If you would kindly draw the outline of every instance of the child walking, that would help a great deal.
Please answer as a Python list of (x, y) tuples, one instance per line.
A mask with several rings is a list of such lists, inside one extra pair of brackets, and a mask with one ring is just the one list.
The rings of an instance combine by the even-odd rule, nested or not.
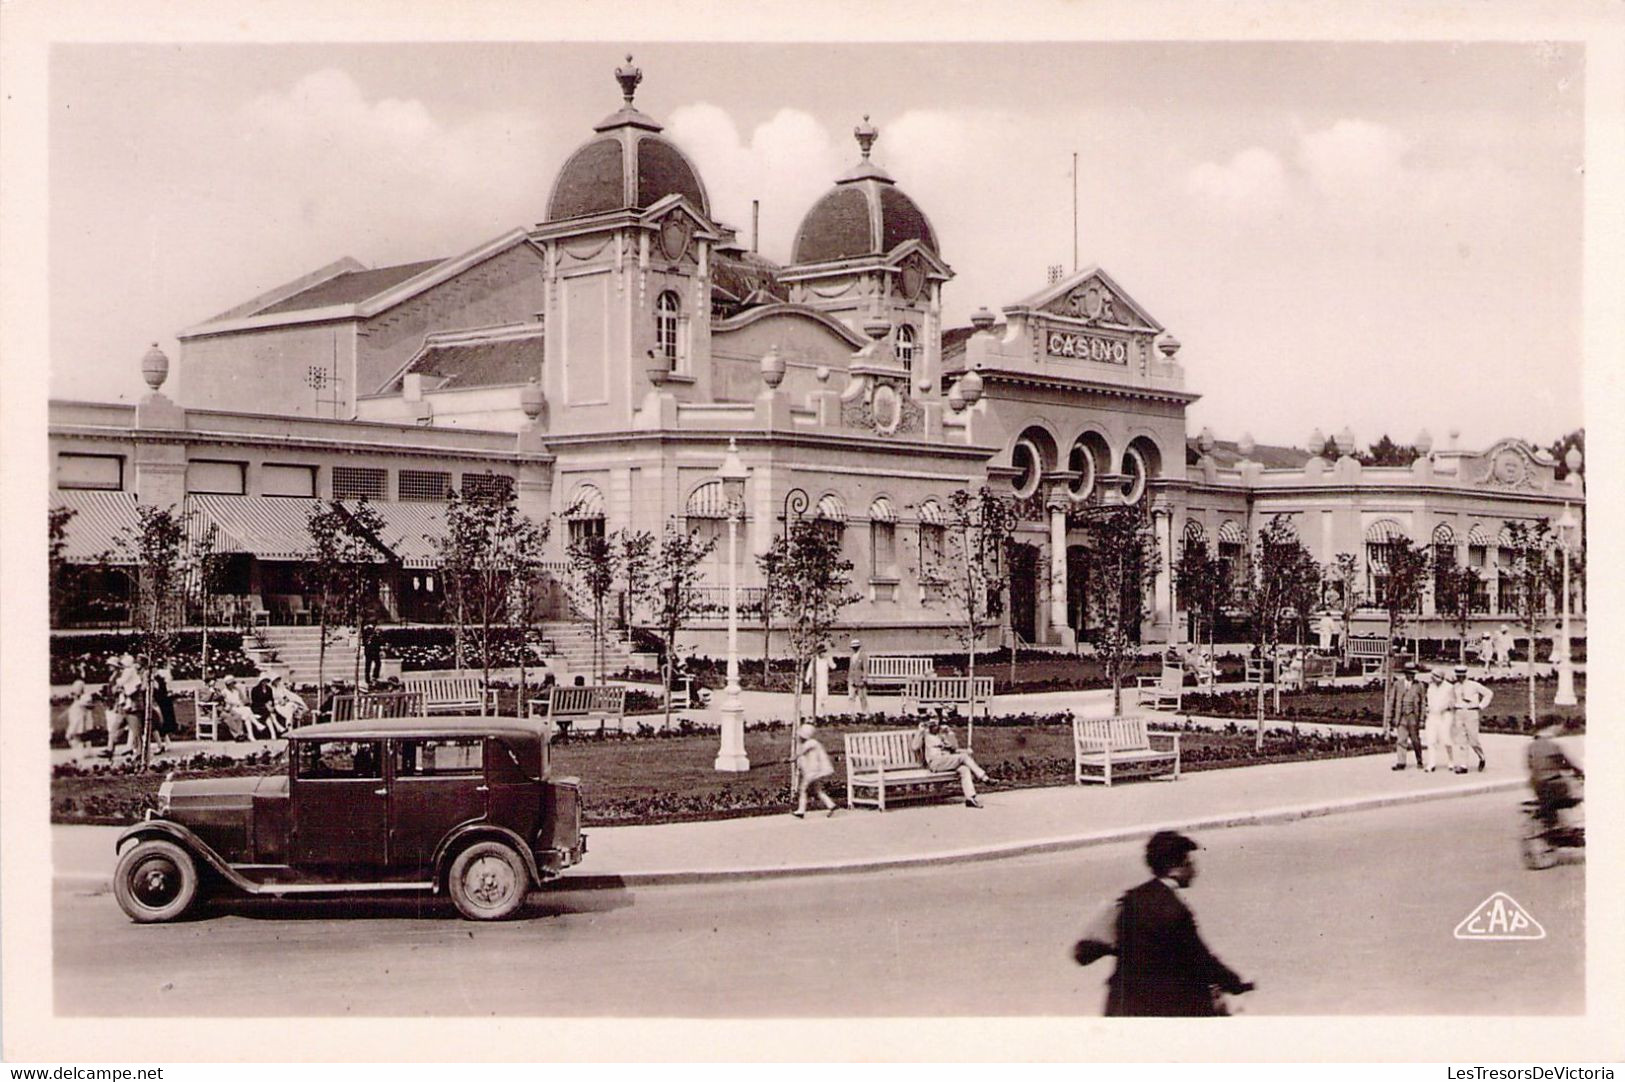
[(796, 756), (791, 760), (795, 767), (798, 793), (798, 807), (792, 814), (799, 818), (805, 818), (809, 791), (813, 792), (827, 811), (827, 816), (833, 816), (837, 809), (836, 803), (825, 790), (823, 780), (834, 773), (833, 765), (827, 751), (817, 739), (815, 726), (809, 722), (803, 722), (797, 730)]

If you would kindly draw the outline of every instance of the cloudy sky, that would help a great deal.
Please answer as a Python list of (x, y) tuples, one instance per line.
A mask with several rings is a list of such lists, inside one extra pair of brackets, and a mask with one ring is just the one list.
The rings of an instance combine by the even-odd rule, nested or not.
[(629, 48), (646, 75), (637, 100), (698, 163), (718, 216), (748, 236), (751, 198), (761, 199), (761, 250), (783, 261), (802, 213), (857, 156), (850, 129), (866, 113), (882, 131), (874, 156), (930, 214), (956, 278), (946, 296), (950, 324), (983, 304), (995, 309), (1043, 286), (1047, 266), (1073, 260), (1071, 155), (1078, 152), (1079, 261), (1100, 264), (1183, 341), (1189, 384), (1205, 396), (1191, 411), (1190, 430), (1300, 444), (1310, 429), (1352, 426), (1361, 442), (1459, 428), (1468, 446), (1513, 434), (1546, 441), (1581, 423), (1581, 292), (1584, 53), (1575, 45), (1132, 43), (1017, 45), (610, 45), (57, 45), (50, 56), (50, 392), (58, 397), (138, 398), (140, 356), (154, 339), (175, 356), (174, 332), (346, 254), (373, 266), (447, 256), (541, 217), (556, 168), (620, 100), (611, 72)]

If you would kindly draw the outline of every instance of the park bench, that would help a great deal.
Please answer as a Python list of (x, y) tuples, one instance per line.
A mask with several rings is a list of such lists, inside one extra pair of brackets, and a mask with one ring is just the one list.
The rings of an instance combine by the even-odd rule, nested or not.
[(626, 689), (623, 685), (593, 685), (546, 688), (541, 696), (531, 699), (529, 704), (531, 716), (543, 716), (562, 732), (568, 732), (579, 722), (597, 720), (599, 733), (605, 731), (612, 721), (618, 731), (624, 728), (624, 708)]
[(1163, 776), (1178, 780), (1180, 766), (1179, 733), (1150, 733), (1145, 717), (1111, 717), (1107, 718), (1075, 718), (1073, 722), (1075, 753), (1075, 783), (1099, 780), (1109, 787), (1115, 776), (1126, 773)]
[(416, 676), (402, 679), (406, 690), (423, 694), (425, 711), (429, 713), (478, 711), (482, 715), (496, 713), (497, 693), (496, 689), (487, 689), (482, 695), (480, 678), (475, 676)]
[[(850, 733), (843, 735), (848, 808), (868, 804), (884, 812), (889, 799), (894, 800), (907, 793), (949, 787), (956, 797), (960, 793), (958, 773), (933, 771), (924, 766), (917, 728), (876, 732)], [(859, 796), (859, 789), (873, 791), (873, 796)]]
[(931, 677), (905, 680), (903, 695), (903, 709), (906, 714), (948, 707), (956, 710), (962, 706), (974, 715), (979, 707), (985, 712), (993, 697), (994, 682), (992, 677), (974, 677), (974, 689), (971, 677)]
[(1302, 671), (1297, 683), (1300, 690), (1316, 686), (1320, 683), (1332, 680), (1336, 677), (1337, 663), (1335, 658), (1319, 656), (1305, 656), (1302, 660)]
[(933, 659), (925, 657), (876, 656), (868, 659), (866, 682), (869, 687), (905, 685), (909, 680), (934, 677), (935, 672)]
[(1345, 656), (1350, 661), (1359, 661), (1365, 676), (1381, 669), (1385, 662), (1389, 652), (1389, 643), (1385, 638), (1377, 636), (1350, 636), (1346, 639)]
[(1142, 705), (1149, 703), (1156, 710), (1170, 704), (1175, 712), (1181, 709), (1184, 690), (1185, 669), (1178, 666), (1164, 666), (1158, 677), (1142, 676), (1137, 678), (1137, 700)]
[(331, 720), (335, 722), (355, 720), (373, 720), (416, 717), (423, 717), (427, 715), (425, 699), (422, 693), (417, 691), (391, 691), (387, 692), (367, 692), (335, 695), (331, 700)]

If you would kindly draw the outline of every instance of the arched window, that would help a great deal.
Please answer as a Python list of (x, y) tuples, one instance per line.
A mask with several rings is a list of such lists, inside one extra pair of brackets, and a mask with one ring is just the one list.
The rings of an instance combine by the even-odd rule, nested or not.
[(869, 510), (871, 545), (871, 579), (898, 579), (895, 537), (897, 516), (890, 501), (884, 497), (878, 497), (873, 501)]
[(1240, 525), (1233, 519), (1226, 519), (1221, 523), (1218, 533), (1218, 559), (1229, 567), (1230, 583), (1240, 585), (1243, 581), (1246, 552), (1246, 535)]
[(946, 517), (939, 503), (933, 499), (928, 499), (919, 507), (919, 565), (921, 582), (941, 582), (943, 577), (942, 569), (945, 557)]
[(583, 484), (576, 489), (565, 508), (564, 517), (567, 523), (569, 543), (577, 544), (589, 537), (605, 537), (605, 504), (601, 490), (590, 484)]
[(1388, 569), (1394, 544), (1406, 536), (1402, 527), (1394, 520), (1382, 519), (1370, 524), (1365, 532), (1366, 568), (1366, 601), (1371, 606), (1382, 607), (1388, 576)]
[(912, 327), (907, 324), (900, 324), (895, 333), (895, 354), (902, 367), (911, 374), (915, 355), (916, 344), (915, 333)]
[(671, 363), (673, 370), (677, 371), (681, 368), (680, 331), (681, 307), (679, 297), (675, 291), (668, 290), (661, 293), (656, 300), (655, 313), (656, 347), (657, 353)]
[(1478, 573), (1478, 578), (1472, 585), (1473, 598), (1471, 604), (1473, 612), (1490, 612), (1490, 583), (1488, 577), (1488, 555), (1490, 540), (1481, 524), (1475, 523), (1470, 528), (1467, 535), (1467, 566)]

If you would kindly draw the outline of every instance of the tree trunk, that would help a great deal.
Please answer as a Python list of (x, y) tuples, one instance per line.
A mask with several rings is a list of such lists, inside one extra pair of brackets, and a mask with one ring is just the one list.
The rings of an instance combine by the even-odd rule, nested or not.
[[(1263, 748), (1264, 722), (1265, 718), (1265, 683), (1262, 672), (1256, 694), (1255, 752), (1262, 752)], [(1261, 659), (1267, 657), (1261, 646)]]
[(1528, 699), (1528, 710), (1531, 730), (1539, 728), (1539, 719), (1537, 713), (1536, 690), (1535, 657), (1536, 632), (1532, 627), (1529, 632), (1529, 644), (1526, 659)]
[(975, 674), (976, 640), (972, 637), (968, 660), (968, 674), (969, 680), (968, 691), (969, 705), (968, 703), (969, 717), (967, 727), (966, 746), (967, 750), (973, 750), (976, 697), (975, 699)]
[(1390, 610), (1388, 623), (1387, 640), (1383, 664), (1383, 734), (1386, 739), (1391, 735), (1393, 721), (1391, 697), (1392, 685), (1392, 666), (1393, 644), (1397, 627), (1394, 613)]

